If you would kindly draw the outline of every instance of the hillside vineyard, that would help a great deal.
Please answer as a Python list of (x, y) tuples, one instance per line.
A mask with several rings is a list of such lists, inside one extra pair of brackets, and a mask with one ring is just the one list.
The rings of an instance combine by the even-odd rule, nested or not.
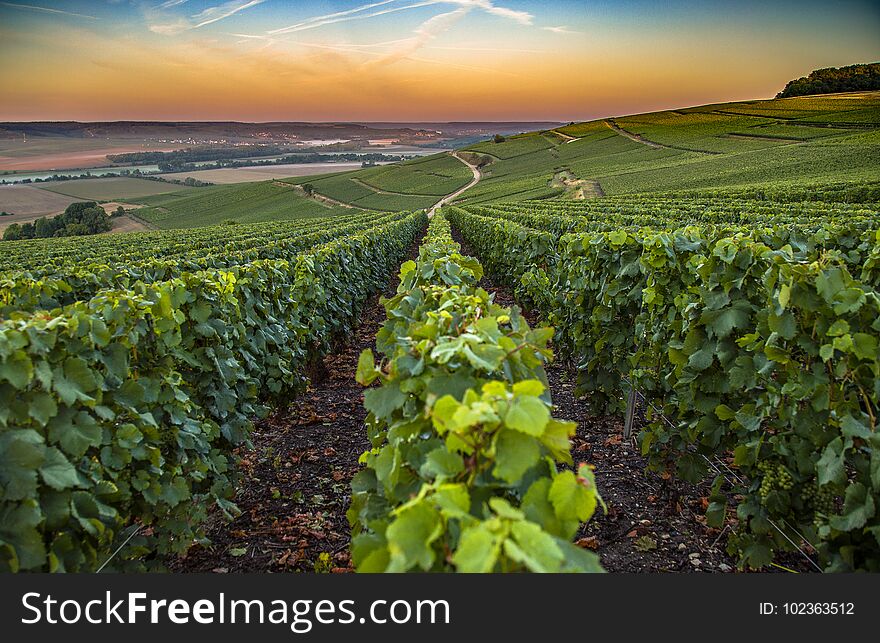
[[(572, 456), (577, 417), (560, 416), (546, 369), (559, 354), (574, 366), (577, 396), (586, 400), (592, 417), (609, 423), (624, 415), (650, 468), (671, 481), (707, 485), (704, 518), (741, 568), (763, 569), (793, 554), (826, 571), (880, 571), (880, 110), (877, 92), (707, 106), (569, 125), (380, 168), (148, 196), (140, 200), (143, 220), (163, 229), (121, 234), (5, 242), (0, 247), (0, 570), (60, 572), (160, 568), (204, 539), (208, 523), (238, 516), (236, 493), (256, 422), (311, 390), (315, 366), (349, 340), (369, 302), (386, 293), (375, 349), (362, 353), (355, 378), (364, 388), (367, 447), (347, 485), (351, 567), (362, 572), (602, 571), (601, 553), (579, 534), (603, 515), (602, 462), (581, 463)], [(501, 287), (516, 303), (496, 302)]]

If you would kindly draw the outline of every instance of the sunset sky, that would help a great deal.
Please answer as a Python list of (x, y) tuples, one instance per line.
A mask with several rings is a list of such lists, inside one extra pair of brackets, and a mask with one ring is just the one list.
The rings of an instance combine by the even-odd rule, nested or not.
[(0, 120), (294, 120), (327, 121), (578, 120), (720, 101), (771, 97), (789, 80), (817, 68), (880, 60), (880, 3), (866, 2), (635, 1), (551, 0), (371, 0), (349, 1), (261, 0), (27, 0), (0, 1)]

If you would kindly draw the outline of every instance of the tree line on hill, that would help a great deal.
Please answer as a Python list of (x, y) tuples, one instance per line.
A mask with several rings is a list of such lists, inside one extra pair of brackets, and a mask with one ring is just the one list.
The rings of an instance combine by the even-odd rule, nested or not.
[[(117, 172), (104, 172), (93, 174), (88, 170), (78, 175), (70, 174), (56, 174), (43, 178), (28, 178), (15, 180), (15, 174), (11, 175), (14, 180), (0, 179), (0, 185), (8, 185), (40, 183), (105, 178), (128, 177), (194, 187), (206, 187), (215, 185), (214, 183), (200, 180), (190, 177), (183, 179), (176, 179), (149, 174), (136, 170), (124, 170)], [(194, 169), (206, 169), (201, 166)]]
[(783, 90), (775, 98), (784, 98), (809, 95), (856, 91), (863, 91), (880, 90), (880, 62), (870, 64), (859, 64), (836, 68), (826, 68), (815, 70), (807, 76), (788, 82)]
[[(71, 203), (63, 213), (50, 218), (41, 217), (34, 221), (22, 224), (14, 223), (7, 227), (3, 236), (4, 241), (27, 239), (90, 235), (109, 231), (112, 226), (111, 218), (95, 201)], [(119, 210), (115, 214), (119, 214)]]

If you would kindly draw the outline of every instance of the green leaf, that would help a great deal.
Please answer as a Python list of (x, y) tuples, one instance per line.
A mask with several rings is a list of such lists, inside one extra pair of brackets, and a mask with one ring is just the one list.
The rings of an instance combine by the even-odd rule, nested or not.
[(772, 313), (768, 316), (768, 324), (771, 331), (776, 333), (781, 337), (787, 340), (791, 340), (795, 337), (797, 330), (795, 316), (789, 311), (785, 311), (780, 315), (776, 315)]
[(370, 533), (363, 533), (353, 536), (351, 544), (351, 559), (359, 573), (380, 573), (385, 571), (389, 558), (385, 539), (381, 535)]
[(96, 377), (84, 360), (78, 357), (68, 357), (64, 363), (63, 372), (55, 371), (53, 386), (59, 396), (65, 404), (72, 405), (78, 401), (95, 401), (88, 393), (96, 390), (97, 384)]
[(576, 430), (576, 423), (561, 421), (550, 419), (546, 425), (544, 433), (540, 438), (541, 443), (547, 448), (555, 460), (568, 464), (572, 464), (572, 459), (570, 451), (571, 446), (570, 437), (574, 435)]
[(41, 392), (37, 392), (30, 398), (30, 402), (28, 406), (28, 411), (31, 417), (41, 426), (45, 426), (58, 412), (58, 406), (54, 399), (49, 393)]
[(459, 573), (489, 573), (493, 571), (496, 565), (500, 551), (500, 544), (495, 534), (494, 535), (483, 522), (463, 530), (457, 549), (452, 557), (452, 561)]
[(843, 290), (845, 286), (841, 269), (836, 267), (831, 267), (819, 273), (816, 278), (816, 288), (819, 295), (829, 304), (833, 303), (837, 293)]
[(720, 404), (715, 407), (715, 413), (718, 418), (723, 421), (726, 421), (734, 419), (735, 415), (734, 411), (728, 406), (724, 404)]
[(114, 436), (120, 447), (127, 449), (132, 449), (142, 442), (143, 436), (140, 430), (138, 430), (136, 426), (130, 423), (126, 423), (119, 426), (116, 430)]
[(360, 353), (356, 373), (356, 381), (362, 385), (366, 386), (373, 382), (378, 376), (375, 364), (373, 353), (371, 349), (366, 349)]
[(791, 286), (787, 284), (780, 285), (778, 300), (780, 305), (782, 309), (786, 308), (789, 302), (791, 293)]
[(498, 370), (500, 364), (506, 356), (506, 351), (499, 347), (486, 344), (479, 344), (472, 347), (465, 347), (463, 351), (464, 355), (475, 369), (480, 369), (491, 373)]
[(499, 432), (496, 443), (496, 463), (492, 473), (497, 477), (511, 484), (517, 482), (525, 472), (537, 463), (541, 456), (540, 447), (534, 438), (515, 431), (504, 429)]
[(688, 359), (688, 366), (693, 369), (699, 371), (705, 370), (711, 366), (714, 356), (714, 346), (707, 346), (690, 355)]
[(134, 380), (126, 380), (114, 394), (114, 398), (116, 402), (131, 409), (136, 409), (144, 402), (145, 392), (145, 388), (138, 382)]
[(45, 452), (45, 460), (40, 468), (40, 474), (46, 484), (52, 488), (60, 491), (68, 488), (80, 486), (76, 469), (68, 460), (61, 451), (54, 447), (48, 447)]
[(550, 418), (550, 412), (546, 405), (540, 398), (532, 396), (521, 396), (514, 399), (509, 406), (504, 418), (505, 425), (512, 429), (529, 435), (536, 436), (542, 435)]
[(100, 446), (102, 435), (101, 428), (95, 418), (85, 411), (81, 411), (75, 415), (58, 416), (51, 421), (49, 427), (49, 438), (51, 442), (59, 443), (62, 449), (72, 457), (82, 457), (88, 448)]
[(597, 500), (595, 488), (589, 489), (577, 479), (573, 471), (567, 470), (559, 473), (553, 480), (548, 496), (558, 517), (563, 520), (571, 520), (576, 519), (582, 522), (587, 521), (593, 514), (597, 505)]
[(772, 345), (767, 345), (764, 349), (764, 353), (768, 359), (778, 362), (785, 365), (791, 361), (791, 356), (788, 351), (780, 347)]
[(873, 434), (870, 428), (864, 423), (849, 415), (847, 415), (840, 421), (841, 430), (842, 434), (847, 437), (854, 438), (869, 439)]
[(11, 354), (11, 355), (0, 360), (0, 383), (4, 380), (8, 381), (12, 386), (18, 389), (24, 389), (30, 382), (33, 377), (34, 371), (33, 363), (26, 353), (22, 350), (18, 350)]
[(572, 539), (580, 524), (577, 519), (560, 520), (548, 498), (549, 491), (552, 482), (549, 478), (541, 477), (533, 482), (524, 496), (520, 509), (525, 513), (527, 519), (540, 525), (547, 532), (566, 539)]
[(444, 447), (438, 447), (428, 454), (420, 470), (421, 475), (429, 479), (438, 479), (443, 480), (453, 478), (459, 473), (464, 470), (464, 463), (462, 458), (459, 454), (450, 452)]
[(874, 489), (880, 489), (880, 443), (879, 445), (880, 439), (876, 435), (873, 439), (873, 444), (871, 449), (870, 466), (870, 475), (871, 483)]
[(707, 311), (703, 316), (703, 321), (706, 325), (709, 331), (719, 338), (725, 338), (731, 333), (733, 329), (746, 326), (749, 320), (749, 311), (747, 307), (742, 305), (737, 305), (718, 311)]
[(0, 498), (7, 501), (20, 500), (37, 496), (37, 471), (44, 461), (45, 446), (42, 435), (32, 430), (15, 430), (0, 433), (0, 481), (2, 489), (0, 493)]
[(435, 505), (440, 509), (442, 514), (448, 518), (465, 518), (470, 510), (471, 502), (467, 486), (461, 482), (455, 484), (441, 484), (437, 489), (431, 498)]
[(734, 416), (737, 422), (748, 432), (755, 432), (759, 430), (761, 425), (762, 420), (761, 416), (755, 414), (755, 408), (753, 404), (747, 404), (742, 407)]
[(823, 451), (821, 456), (816, 465), (819, 485), (824, 485), (831, 482), (841, 483), (845, 482), (846, 477), (845, 470), (845, 451), (842, 438), (837, 437), (828, 444)]
[(878, 352), (878, 337), (864, 333), (859, 332), (852, 335), (853, 347), (853, 351), (857, 358), (870, 361), (876, 361), (880, 360), (880, 352)]
[(835, 529), (846, 532), (864, 527), (869, 519), (874, 517), (876, 509), (874, 498), (862, 483), (857, 482), (847, 487), (845, 495), (842, 515), (830, 517), (829, 524)]
[(440, 398), (448, 395), (452, 397), (456, 400), (461, 400), (467, 390), (474, 388), (477, 383), (475, 378), (461, 374), (442, 374), (434, 377), (429, 381), (427, 389), (429, 393), (433, 394)]
[(613, 246), (619, 246), (623, 245), (626, 241), (627, 235), (626, 231), (620, 230), (616, 230), (607, 234), (608, 243)]
[(773, 560), (772, 552), (767, 545), (755, 542), (753, 542), (743, 548), (741, 555), (742, 563), (747, 565), (753, 569), (759, 569), (771, 564)]
[(599, 556), (595, 553), (577, 546), (556, 536), (555, 541), (557, 545), (563, 553), (564, 557), (563, 563), (560, 571), (563, 573), (603, 573), (604, 571), (600, 563)]
[(435, 555), (431, 544), (442, 534), (442, 526), (438, 512), (424, 502), (402, 509), (395, 520), (389, 525), (386, 534), (390, 556), (389, 571), (402, 572), (417, 566), (426, 571), (434, 565)]
[(120, 381), (124, 380), (129, 374), (129, 349), (121, 343), (114, 343), (107, 347), (104, 352), (103, 362), (107, 370), (108, 374), (116, 378)]
[(541, 381), (532, 379), (533, 380), (525, 380), (515, 383), (512, 388), (513, 393), (517, 395), (525, 395), (539, 397), (544, 393), (546, 387)]
[(553, 537), (545, 532), (536, 524), (526, 521), (514, 522), (511, 528), (511, 533), (518, 547), (511, 547), (511, 541), (507, 540), (504, 544), (506, 554), (512, 559), (526, 566), (528, 570), (537, 573), (551, 573), (559, 571), (563, 558), (563, 554)]
[(455, 414), (461, 405), (452, 395), (445, 395), (436, 401), (432, 410), (432, 420), (434, 425), (442, 435), (446, 429), (450, 428)]
[(504, 518), (510, 520), (525, 520), (525, 515), (519, 510), (514, 508), (506, 499), (498, 497), (490, 498), (488, 503), (490, 507), (500, 518)]
[(181, 476), (176, 476), (170, 484), (163, 485), (161, 496), (162, 500), (170, 506), (176, 506), (182, 502), (189, 499), (191, 494), (187, 480)]
[(843, 319), (838, 319), (833, 322), (825, 333), (827, 336), (836, 337), (842, 336), (850, 333), (850, 327), (847, 321)]
[(367, 390), (364, 394), (364, 405), (367, 410), (371, 412), (378, 418), (389, 419), (395, 411), (403, 405), (407, 398), (407, 394), (401, 391), (397, 383), (389, 383), (380, 387)]
[(36, 528), (41, 522), (43, 518), (38, 505), (33, 499), (27, 499), (20, 503), (5, 503), (0, 506), (0, 541), (10, 544), (14, 548), (19, 568), (25, 570), (40, 569), (46, 562), (46, 549), (41, 535)]

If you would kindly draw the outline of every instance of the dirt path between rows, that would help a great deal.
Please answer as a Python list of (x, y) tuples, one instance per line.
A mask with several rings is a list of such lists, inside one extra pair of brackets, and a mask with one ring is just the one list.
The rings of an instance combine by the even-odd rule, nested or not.
[[(173, 572), (351, 572), (349, 551), (350, 529), (345, 514), (350, 503), (350, 482), (359, 468), (358, 457), (369, 448), (365, 426), (366, 411), (363, 406), (363, 387), (354, 380), (358, 358), (364, 348), (374, 348), (376, 334), (387, 316), (376, 294), (364, 306), (358, 327), (348, 336), (348, 342), (323, 360), (323, 368), (317, 370), (308, 389), (285, 408), (278, 409), (264, 420), (258, 422), (252, 435), (253, 449), (241, 449), (240, 480), (235, 501), (243, 513), (230, 523), (217, 517), (207, 529), (211, 544), (194, 546), (169, 566)], [(398, 282), (396, 266), (383, 295), (388, 297), (395, 292)], [(416, 258), (420, 240), (411, 247), (407, 258)]]
[(764, 136), (751, 134), (731, 132), (725, 135), (726, 138), (753, 140), (772, 142), (783, 144), (802, 144), (808, 142), (807, 140), (799, 139), (788, 137), (780, 137)]
[(613, 119), (609, 119), (604, 121), (607, 126), (619, 134), (633, 141), (655, 149), (673, 149), (668, 146), (651, 141), (638, 134), (635, 134), (619, 127)]
[(717, 151), (670, 145), (663, 144), (652, 141), (639, 134), (632, 133), (618, 126), (614, 119), (608, 119), (604, 121), (606, 125), (617, 133), (633, 141), (655, 149), (669, 149), (690, 152), (694, 152), (711, 155), (720, 155), (722, 152)]
[(578, 140), (578, 138), (566, 134), (558, 130), (548, 130), (552, 133), (564, 139), (564, 144), (573, 142)]
[(377, 194), (393, 195), (409, 197), (420, 196), (426, 196), (428, 197), (436, 195), (427, 195), (390, 191), (378, 188), (356, 177), (351, 177), (351, 181), (363, 187), (372, 191)]
[(275, 185), (283, 185), (286, 187), (293, 187), (293, 190), (326, 206), (336, 206), (358, 210), (366, 210), (364, 209), (349, 203), (343, 202), (313, 191), (309, 193), (300, 185), (283, 183), (275, 181)]

